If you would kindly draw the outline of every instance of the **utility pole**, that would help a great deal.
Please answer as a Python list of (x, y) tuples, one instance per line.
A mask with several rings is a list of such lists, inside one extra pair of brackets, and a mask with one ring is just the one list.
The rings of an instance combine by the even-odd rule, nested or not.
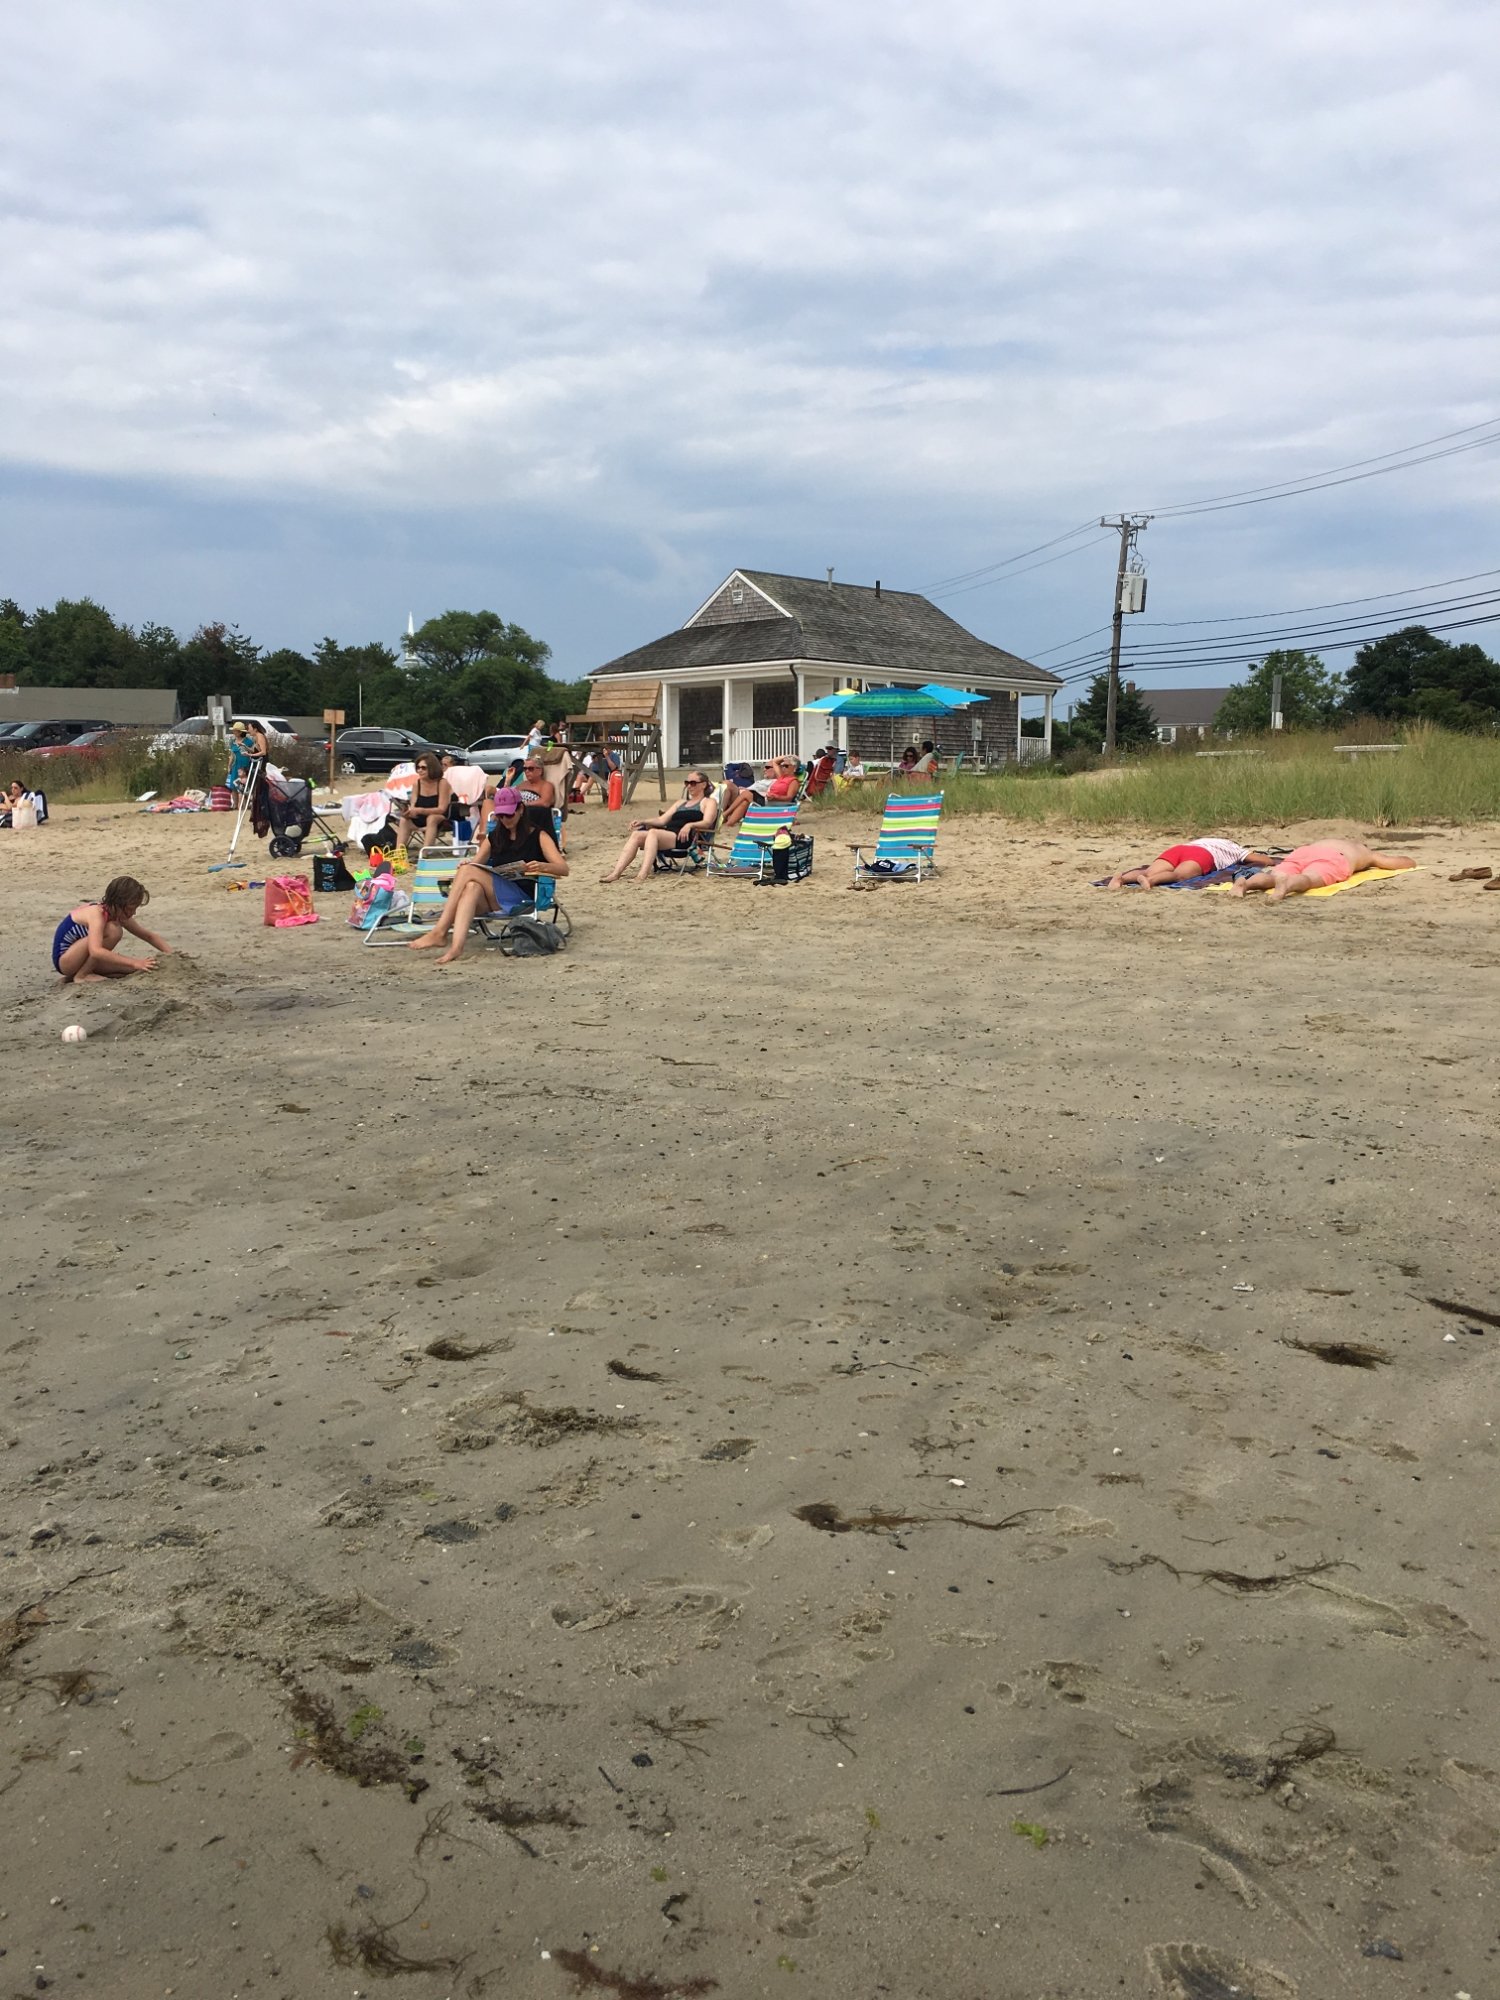
[[(1116, 528), (1121, 536), (1116, 578), (1107, 697), (1106, 729), (1103, 748), (1105, 756), (1113, 756), (1116, 746), (1116, 724), (1119, 684), (1119, 671), (1127, 562), (1138, 536), (1152, 517), (1144, 514), (1139, 517), (1121, 516), (1112, 521), (1101, 517), (1100, 526)], [(1144, 596), (1141, 603), (1134, 609), (1144, 609)]]

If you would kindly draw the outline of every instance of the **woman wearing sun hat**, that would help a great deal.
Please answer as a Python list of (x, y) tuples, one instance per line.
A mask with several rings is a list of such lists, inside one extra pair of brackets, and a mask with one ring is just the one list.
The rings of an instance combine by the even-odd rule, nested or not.
[(230, 762), (225, 782), (229, 789), (234, 792), (240, 790), (249, 772), (253, 759), (253, 753), (248, 730), (244, 722), (236, 721), (231, 726), (228, 739)]
[(542, 876), (565, 877), (570, 870), (550, 831), (534, 823), (525, 800), (515, 788), (501, 787), (493, 797), (494, 818), (473, 862), (460, 863), (436, 925), (408, 948), (427, 949), (451, 937), (449, 946), (437, 963), (448, 964), (461, 955), (474, 917), (488, 913), (512, 913), (527, 901), (516, 880)]

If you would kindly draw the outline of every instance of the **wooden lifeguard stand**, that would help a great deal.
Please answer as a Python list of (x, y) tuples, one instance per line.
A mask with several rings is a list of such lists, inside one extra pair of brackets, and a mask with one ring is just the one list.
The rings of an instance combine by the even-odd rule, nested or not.
[(654, 757), (662, 802), (667, 798), (660, 715), (662, 686), (659, 681), (608, 677), (592, 682), (587, 711), (582, 715), (566, 717), (569, 750), (577, 761), (585, 751), (611, 751), (620, 758), (625, 802), (629, 803), (648, 762)]

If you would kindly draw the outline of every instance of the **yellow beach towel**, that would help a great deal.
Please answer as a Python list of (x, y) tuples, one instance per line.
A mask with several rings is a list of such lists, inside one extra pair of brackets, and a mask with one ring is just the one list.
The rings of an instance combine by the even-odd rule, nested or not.
[[(1304, 892), (1305, 897), (1329, 897), (1351, 888), (1373, 881), (1400, 876), (1409, 876), (1422, 871), (1420, 867), (1408, 870), (1368, 869), (1355, 874), (1342, 882), (1317, 888)], [(1227, 892), (1232, 884), (1211, 884), (1205, 893)]]

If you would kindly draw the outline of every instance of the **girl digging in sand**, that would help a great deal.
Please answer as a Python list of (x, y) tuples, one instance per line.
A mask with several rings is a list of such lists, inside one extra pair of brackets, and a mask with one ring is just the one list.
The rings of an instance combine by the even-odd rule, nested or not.
[(1299, 847), (1272, 867), (1230, 885), (1231, 894), (1242, 897), (1249, 890), (1268, 891), (1268, 903), (1279, 903), (1290, 895), (1346, 882), (1354, 875), (1370, 869), (1405, 871), (1418, 866), (1411, 857), (1382, 855), (1353, 840), (1331, 839)]
[(142, 940), (163, 956), (172, 950), (165, 940), (135, 921), (136, 912), (150, 900), (146, 888), (133, 878), (121, 875), (108, 883), (101, 902), (84, 904), (69, 912), (56, 929), (52, 949), (53, 966), (66, 982), (79, 983), (146, 972), (154, 968), (156, 961), (125, 957), (115, 949), (125, 931)]

